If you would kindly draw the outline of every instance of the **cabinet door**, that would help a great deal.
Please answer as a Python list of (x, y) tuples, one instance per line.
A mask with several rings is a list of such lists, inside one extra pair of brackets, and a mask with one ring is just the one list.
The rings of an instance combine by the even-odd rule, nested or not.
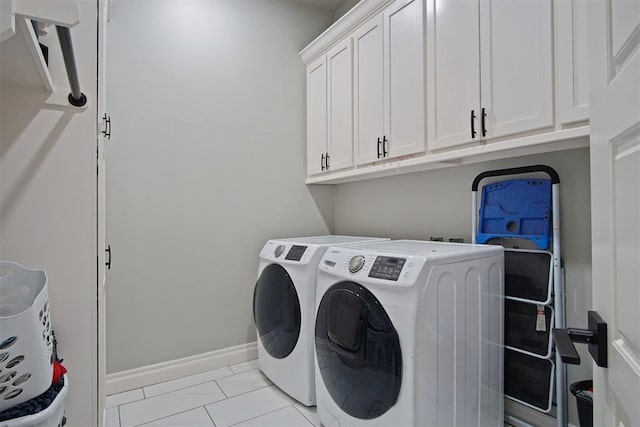
[(382, 140), (384, 131), (383, 82), (383, 21), (381, 13), (364, 24), (352, 34), (354, 49), (354, 142), (357, 165), (375, 162), (381, 158), (381, 148), (376, 141)]
[(475, 138), (472, 134), (472, 115), (478, 117), (480, 109), (479, 21), (479, 0), (463, 0), (444, 2), (436, 0), (427, 0), (427, 89), (428, 97), (427, 116), (428, 144), (430, 150), (452, 147), (480, 140), (479, 126), (480, 121), (476, 119), (474, 124)]
[(424, 103), (424, 13), (423, 0), (396, 0), (383, 12), (384, 40), (384, 76), (385, 136), (388, 141), (386, 145), (388, 152), (387, 157), (397, 157), (426, 151)]
[(327, 53), (328, 87), (328, 154), (329, 158), (325, 164), (330, 171), (347, 168), (353, 166), (353, 143), (352, 76), (352, 52), (351, 39), (347, 38)]
[(555, 0), (556, 64), (557, 75), (558, 107), (558, 120), (562, 124), (589, 119), (589, 88), (588, 65), (589, 54), (588, 35), (588, 3), (583, 0)]
[(326, 58), (323, 56), (307, 66), (307, 171), (308, 175), (318, 174), (324, 171), (324, 157), (326, 153), (327, 141), (327, 75)]
[(486, 112), (487, 138), (501, 137), (552, 126), (553, 122), (552, 13), (551, 0), (529, 0), (515, 1), (493, 0), (480, 0), (480, 23), (481, 103)]

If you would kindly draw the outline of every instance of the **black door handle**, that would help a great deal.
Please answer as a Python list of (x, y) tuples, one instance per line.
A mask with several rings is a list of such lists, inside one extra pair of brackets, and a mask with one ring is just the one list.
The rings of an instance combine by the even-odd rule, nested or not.
[(473, 110), (471, 110), (471, 116), (470, 120), (471, 124), (471, 135), (472, 139), (476, 137), (475, 124), (475, 117), (476, 119), (475, 111)]
[(377, 158), (380, 159), (381, 155), (381, 141), (379, 137), (377, 139)]
[(105, 113), (103, 117), (104, 127), (105, 128), (102, 130), (103, 136), (109, 140), (110, 140), (111, 132), (111, 118)]
[(324, 154), (325, 153), (321, 154), (321, 170), (324, 171), (325, 169), (325, 165)]
[(486, 117), (487, 115), (484, 106), (481, 110), (481, 120), (482, 136), (485, 137), (487, 133), (486, 128), (486, 122), (485, 124)]
[(108, 270), (110, 270), (111, 266), (112, 254), (110, 246), (110, 243), (105, 251), (108, 256), (106, 261), (105, 264)]
[(326, 153), (325, 158), (325, 166), (326, 170), (329, 170), (330, 165), (329, 162), (329, 153)]
[(383, 153), (383, 157), (387, 157), (388, 153), (387, 147), (388, 139), (387, 141), (386, 136), (383, 136)]
[(588, 311), (588, 329), (576, 329), (572, 328), (564, 329), (553, 329), (552, 331), (554, 342), (563, 362), (570, 364), (580, 364), (580, 358), (575, 347), (574, 343), (588, 343), (589, 351), (597, 365), (601, 367), (607, 367), (607, 347), (608, 343), (607, 336), (607, 324), (597, 312), (593, 311)]

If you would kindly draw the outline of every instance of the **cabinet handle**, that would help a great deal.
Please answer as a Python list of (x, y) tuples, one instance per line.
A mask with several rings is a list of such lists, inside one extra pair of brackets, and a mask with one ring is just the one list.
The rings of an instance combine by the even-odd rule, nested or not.
[(112, 255), (110, 243), (105, 251), (108, 256), (107, 261), (106, 259), (105, 265), (109, 271), (111, 269)]
[(324, 154), (325, 153), (321, 154), (321, 170), (324, 171), (325, 169), (325, 163)]
[(388, 139), (387, 141), (386, 136), (383, 136), (383, 157), (387, 157), (388, 153), (387, 147)]
[(329, 164), (329, 157), (330, 157), (328, 153), (326, 153), (325, 158), (325, 166), (326, 170), (329, 170), (330, 165)]
[(382, 141), (381, 141), (379, 137), (377, 139), (377, 158), (380, 159), (381, 155), (381, 149), (380, 151)]
[(111, 132), (111, 118), (105, 113), (103, 117), (103, 129), (101, 132), (107, 140), (110, 140)]
[(482, 132), (482, 136), (485, 137), (487, 132), (486, 130), (486, 126), (485, 121), (487, 115), (484, 106), (481, 110), (481, 122)]
[(471, 120), (470, 118), (471, 124), (471, 135), (472, 139), (476, 137), (475, 124), (475, 118), (476, 118), (474, 110), (471, 110)]

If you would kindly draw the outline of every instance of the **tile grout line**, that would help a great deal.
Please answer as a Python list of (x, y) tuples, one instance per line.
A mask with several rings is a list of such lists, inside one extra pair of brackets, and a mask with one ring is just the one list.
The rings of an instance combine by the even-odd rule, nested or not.
[(206, 406), (203, 406), (204, 409), (212, 423), (213, 423), (214, 427), (216, 426), (215, 421), (214, 421), (212, 416), (208, 409), (207, 410)]
[(229, 399), (229, 395), (228, 397), (227, 395), (223, 389), (217, 381), (218, 380), (214, 380), (214, 381), (225, 397), (226, 398), (222, 400), (224, 400)]
[[(129, 392), (141, 389), (145, 396), (144, 388), (153, 386), (190, 377), (204, 374), (210, 372), (227, 368), (231, 371), (231, 374), (221, 376), (215, 379), (214, 380), (225, 378), (235, 375), (252, 371), (259, 370), (259, 367), (254, 368), (250, 369), (240, 372), (235, 372), (231, 367), (231, 365), (227, 365), (216, 369), (209, 370), (201, 373), (189, 375), (185, 377), (179, 377), (171, 380), (163, 381), (151, 384), (146, 385), (141, 387), (137, 387), (129, 390), (125, 390), (120, 392), (111, 394), (106, 396), (107, 397), (115, 396), (120, 394)], [(210, 381), (204, 381), (205, 382), (213, 381), (212, 380), (208, 380)], [(169, 392), (161, 393), (159, 394), (164, 394)], [(252, 359), (253, 361), (258, 359)], [(240, 363), (245, 363), (244, 361)]]
[[(122, 427), (121, 410), (121, 406), (125, 406), (131, 404), (154, 398), (163, 395), (187, 389), (196, 386), (212, 382), (214, 382), (223, 394), (224, 398), (210, 403), (155, 419), (150, 420), (136, 426), (141, 426), (164, 419), (203, 407), (209, 418), (215, 427), (215, 422), (205, 405), (210, 405), (254, 392), (260, 390), (271, 387), (280, 390), (266, 377), (268, 383), (252, 390), (247, 391), (231, 396), (227, 394), (218, 382), (218, 381), (238, 375), (255, 371), (261, 372), (259, 367), (237, 372), (232, 369), (230, 365), (225, 366), (231, 373), (209, 381), (200, 382), (161, 393), (148, 397), (146, 395), (145, 386), (111, 395), (112, 396), (140, 389), (143, 395), (143, 399), (136, 399), (122, 404), (114, 405), (117, 410), (118, 420), (120, 427)], [(291, 404), (239, 422), (233, 425), (266, 415), (281, 409), (291, 406), (309, 422), (308, 418), (298, 411), (293, 404)], [(181, 379), (187, 377), (175, 378), (175, 380)], [(160, 382), (151, 385), (163, 384)], [(174, 380), (164, 381), (169, 382)]]
[[(150, 420), (141, 424), (137, 424), (133, 427), (138, 427), (148, 425), (146, 424), (154, 423), (161, 420), (165, 419), (188, 412), (195, 410), (199, 408), (204, 408), (207, 413), (208, 415), (208, 413), (204, 407), (205, 406), (199, 406), (197, 407), (178, 412), (162, 417), (156, 419)], [(212, 422), (213, 424), (213, 420), (211, 420)]]
[[(219, 368), (213, 369), (198, 373), (180, 377), (169, 380), (163, 381), (158, 382), (144, 386), (142, 387), (152, 387), (157, 385), (166, 383), (191, 377), (206, 374), (206, 373), (215, 371), (227, 368), (233, 373), (230, 374), (222, 376), (218, 378), (223, 378), (234, 375), (234, 371), (227, 365)], [(209, 381), (204, 381), (207, 382)]]
[[(144, 398), (131, 401), (123, 404), (124, 405), (131, 403), (137, 402), (141, 400), (149, 399), (166, 394), (196, 386), (211, 382), (216, 382), (217, 385), (222, 389), (217, 382), (219, 380), (232, 377), (232, 376), (254, 371), (259, 371), (259, 368), (255, 368), (250, 370), (239, 373), (234, 373), (210, 380), (197, 383), (167, 391), (153, 395), (154, 396), (147, 397), (144, 391), (144, 387), (148, 387), (150, 386), (139, 387), (142, 389)], [(166, 381), (164, 382), (168, 382), (177, 380), (188, 377), (182, 377), (172, 380)], [(164, 383), (160, 382), (151, 385), (151, 386)], [(133, 389), (121, 393), (125, 393), (137, 389)], [(194, 375), (199, 375), (198, 373)], [(115, 394), (110, 396), (117, 395)]]
[(289, 406), (293, 406), (293, 404), (291, 404), (286, 406), (269, 411), (264, 413), (260, 415), (255, 416), (229, 425), (229, 427), (232, 427), (245, 422), (256, 419), (275, 412), (286, 408)]
[[(137, 425), (142, 425), (166, 418), (185, 412), (196, 409), (199, 407), (203, 407), (211, 419), (211, 416), (206, 408), (207, 405), (210, 405), (227, 400), (244, 395), (248, 394), (252, 392), (256, 391), (273, 386), (273, 384), (269, 384), (252, 390), (235, 395), (231, 397), (226, 397), (227, 396), (223, 389), (216, 383), (216, 384), (226, 398), (215, 401), (206, 403), (202, 405), (182, 411), (178, 412), (159, 418), (150, 420), (142, 424)], [(120, 405), (118, 405), (118, 418), (121, 426), (122, 426), (122, 422), (120, 418)], [(143, 400), (139, 400), (131, 403), (139, 402)], [(212, 422), (215, 424), (212, 418)], [(155, 395), (151, 398), (156, 397)], [(215, 381), (210, 381), (215, 383)], [(130, 403), (124, 404), (126, 405)]]
[[(236, 397), (242, 396), (256, 391), (273, 386), (279, 390), (281, 389), (277, 388), (273, 383), (269, 383), (271, 384), (264, 385), (255, 389), (240, 393), (236, 395), (234, 395), (223, 400), (225, 400), (232, 399)], [(218, 402), (214, 402), (212, 403), (216, 403)]]
[(123, 405), (127, 405), (127, 404), (141, 401), (146, 399), (143, 388), (141, 387), (135, 389), (129, 390), (119, 393), (113, 394), (105, 397), (115, 396), (118, 395), (122, 393), (126, 393), (140, 389), (142, 391), (143, 397), (142, 399), (135, 399), (127, 402), (114, 405), (109, 407), (105, 407), (105, 410), (110, 409), (115, 407), (119, 407)]
[(293, 406), (293, 408), (305, 418), (309, 423), (315, 427), (316, 424), (308, 417), (297, 407), (295, 403), (291, 405)]

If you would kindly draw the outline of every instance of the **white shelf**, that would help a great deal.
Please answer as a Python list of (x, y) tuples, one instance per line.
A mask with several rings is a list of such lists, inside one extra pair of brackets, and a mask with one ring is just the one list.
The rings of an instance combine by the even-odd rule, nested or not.
[(16, 0), (5, 3), (3, 0), (2, 6), (3, 15), (8, 4), (13, 7), (14, 21), (14, 35), (8, 30), (2, 33), (2, 37), (0, 45), (0, 81), (30, 87), (41, 87), (45, 92), (53, 93), (55, 89), (52, 78), (39, 45), (38, 39), (31, 23), (31, 19), (50, 24), (68, 27), (75, 26), (79, 21), (78, 5), (72, 0), (54, 2), (37, 0)]
[(13, 36), (15, 32), (14, 12), (15, 6), (15, 0), (0, 0), (0, 43)]
[(15, 21), (16, 31), (14, 36), (4, 41), (0, 46), (0, 80), (3, 82), (9, 82), (24, 86), (35, 87), (41, 87), (48, 92), (53, 92), (53, 82), (44, 58), (41, 51), (33, 28), (29, 19), (16, 15)]

